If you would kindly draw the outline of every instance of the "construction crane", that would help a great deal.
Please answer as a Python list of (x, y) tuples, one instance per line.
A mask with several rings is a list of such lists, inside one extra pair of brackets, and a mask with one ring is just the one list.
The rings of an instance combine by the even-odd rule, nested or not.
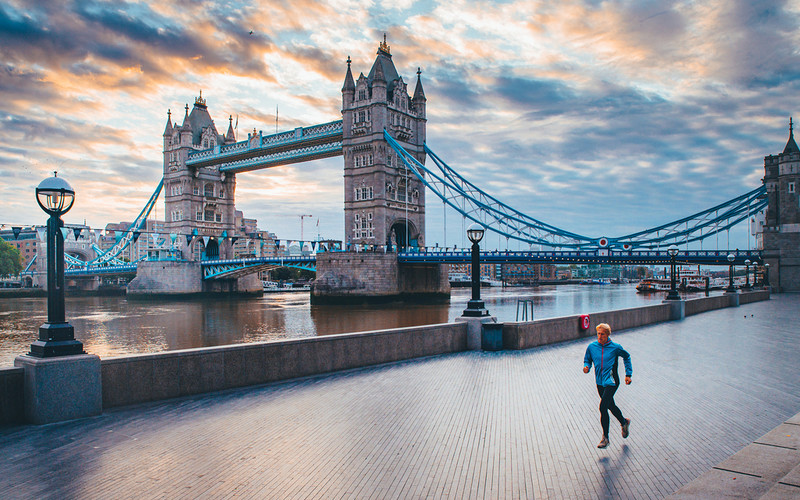
[(300, 240), (302, 241), (306, 241), (304, 239), (304, 235), (303, 226), (304, 218), (310, 217), (314, 217), (311, 215), (299, 215), (301, 223), (301, 231), (300, 236), (301, 236)]

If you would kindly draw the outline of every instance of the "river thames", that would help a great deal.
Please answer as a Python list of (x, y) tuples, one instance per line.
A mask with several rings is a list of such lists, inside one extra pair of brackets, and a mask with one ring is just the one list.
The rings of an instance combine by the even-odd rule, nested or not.
[[(309, 292), (272, 293), (250, 298), (198, 298), (189, 300), (129, 301), (123, 296), (95, 297), (66, 297), (66, 320), (75, 327), (75, 338), (83, 342), (85, 350), (102, 358), (134, 353), (144, 353), (241, 343), (277, 340), (451, 322), (462, 313), (471, 292), (469, 288), (453, 288), (450, 304), (399, 304), (336, 306), (311, 306)], [(533, 301), (535, 319), (605, 311), (660, 303), (664, 294), (637, 294), (633, 284), (620, 285), (565, 285), (528, 288), (482, 288), (481, 295), (489, 312), (501, 322), (516, 321), (518, 300)], [(15, 357), (28, 352), (30, 343), (37, 339), (39, 326), (46, 321), (47, 298), (5, 298), (0, 301), (0, 367), (12, 366)]]

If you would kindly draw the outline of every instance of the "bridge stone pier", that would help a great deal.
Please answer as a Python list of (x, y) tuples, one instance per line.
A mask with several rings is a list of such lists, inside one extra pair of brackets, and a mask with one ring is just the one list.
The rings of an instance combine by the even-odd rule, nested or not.
[(256, 274), (252, 274), (238, 278), (214, 280), (203, 280), (200, 261), (143, 261), (138, 264), (136, 277), (127, 285), (127, 293), (128, 297), (141, 298), (156, 296), (176, 296), (215, 293), (262, 294), (262, 285)]
[(311, 304), (342, 304), (399, 301), (447, 302), (450, 296), (450, 286), (446, 264), (399, 264), (396, 254), (390, 253), (355, 252), (334, 252), (317, 255), (317, 277), (312, 287), (311, 296)]
[(764, 263), (769, 264), (769, 284), (779, 292), (788, 291), (800, 291), (800, 199), (797, 194), (800, 187), (800, 150), (793, 136), (793, 124), (790, 118), (790, 133), (788, 141), (782, 153), (765, 157), (764, 162), (765, 175), (763, 181), (767, 191), (768, 203), (764, 224), (761, 232)]

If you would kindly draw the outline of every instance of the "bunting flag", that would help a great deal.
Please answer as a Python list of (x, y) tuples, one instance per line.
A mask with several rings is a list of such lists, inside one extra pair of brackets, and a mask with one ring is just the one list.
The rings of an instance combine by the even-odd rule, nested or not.
[(153, 233), (149, 235), (152, 241), (152, 245), (155, 247), (159, 237), (159, 234), (157, 233)]
[(141, 231), (135, 231), (132, 233), (133, 235), (132, 243), (136, 243), (141, 233), (139, 232)]
[(97, 229), (96, 231), (95, 229), (96, 240), (99, 241), (101, 240), (103, 231), (102, 229)]
[(117, 243), (119, 243), (122, 237), (122, 233), (119, 231), (115, 231), (115, 239)]
[(316, 250), (316, 242), (311, 242), (311, 248), (312, 252)]
[(178, 233), (170, 233), (170, 237), (172, 245), (175, 245), (176, 240), (178, 235), (176, 234)]
[(224, 229), (221, 235), (221, 237), (223, 240), (228, 237), (226, 229), (225, 231)]
[(280, 246), (280, 241), (282, 241), (277, 239), (275, 240), (276, 248), (279, 248)]
[(15, 240), (18, 239), (20, 233), (22, 228), (20, 227), (12, 227), (12, 230), (14, 237)]
[(82, 228), (73, 228), (72, 233), (73, 231), (74, 239), (77, 241), (82, 232)]
[(208, 236), (202, 236), (202, 241), (207, 248), (208, 242), (210, 239), (210, 237)]
[(44, 227), (37, 227), (36, 230), (38, 237), (39, 241), (45, 242), (46, 232), (46, 228)]
[(69, 228), (61, 227), (63, 228), (60, 228), (63, 238), (66, 241), (68, 237), (69, 232)]
[(195, 229), (193, 229), (191, 234), (194, 236), (197, 236), (198, 235), (198, 231), (195, 227)]
[(231, 245), (233, 246), (239, 238), (235, 236), (230, 238), (231, 240)]
[(189, 244), (190, 246), (193, 239), (193, 237), (191, 234), (187, 234), (186, 236), (185, 234), (187, 247)]

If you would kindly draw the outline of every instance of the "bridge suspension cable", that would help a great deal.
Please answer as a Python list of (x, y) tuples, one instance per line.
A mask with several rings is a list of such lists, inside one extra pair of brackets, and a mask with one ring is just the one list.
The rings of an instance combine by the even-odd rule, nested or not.
[(591, 237), (564, 230), (531, 217), (505, 204), (486, 193), (460, 175), (425, 145), (425, 152), (435, 165), (438, 172), (420, 163), (384, 130), (384, 137), (408, 168), (447, 205), (453, 208), (464, 217), (480, 224), (487, 229), (509, 238), (531, 244), (551, 247), (580, 249), (613, 247), (625, 249), (638, 248), (657, 248), (664, 245), (699, 241), (726, 230), (766, 207), (767, 203), (765, 187), (761, 186), (745, 194), (706, 210), (657, 227), (617, 237)]
[(157, 200), (163, 187), (164, 179), (162, 178), (150, 198), (134, 221), (124, 232), (120, 240), (116, 242), (114, 246), (105, 251), (103, 251), (97, 247), (93, 247), (95, 251), (98, 255), (95, 259), (85, 262), (75, 259), (80, 267), (89, 266), (100, 266), (117, 264), (121, 262), (117, 257), (130, 245), (134, 238), (136, 232), (138, 232), (145, 223)]

